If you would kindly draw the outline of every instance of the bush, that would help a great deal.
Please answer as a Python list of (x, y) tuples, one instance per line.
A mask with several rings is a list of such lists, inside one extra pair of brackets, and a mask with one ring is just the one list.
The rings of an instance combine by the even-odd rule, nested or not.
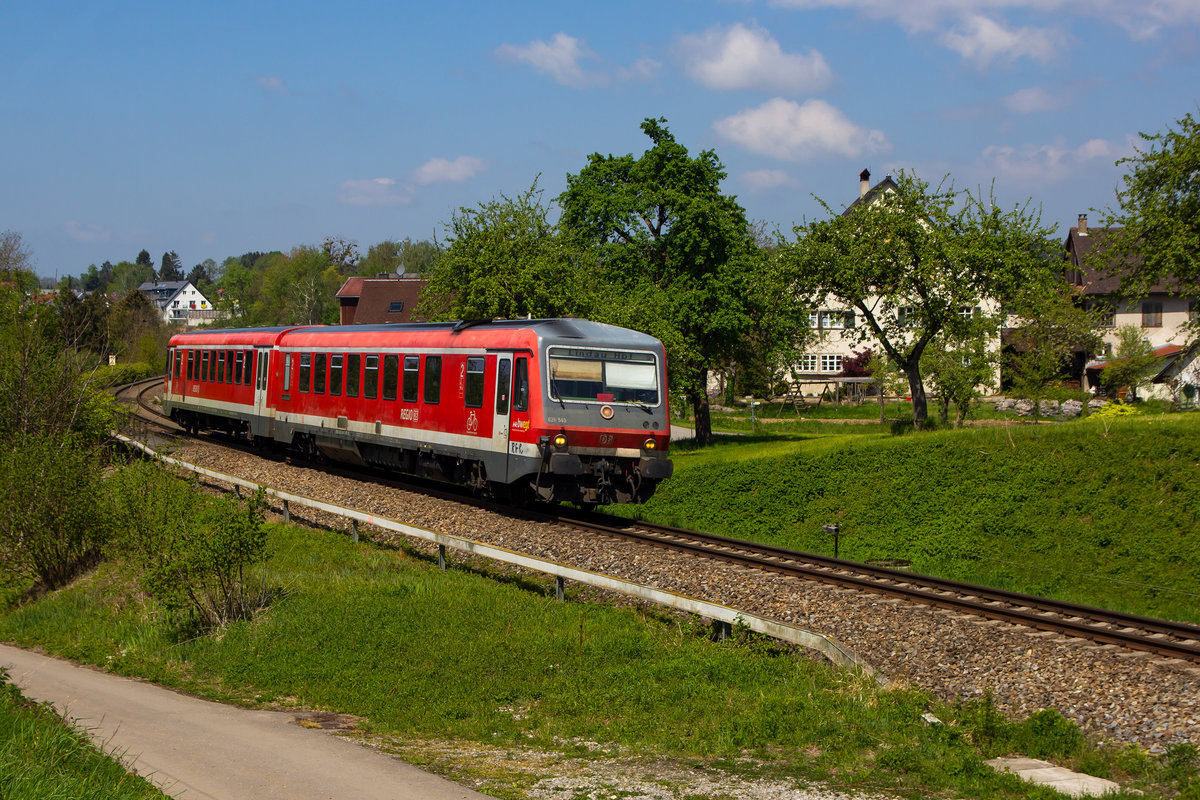
[(127, 467), (114, 481), (116, 503), (124, 537), (119, 546), (142, 570), (141, 588), (179, 618), (185, 626), (209, 629), (249, 616), (268, 602), (270, 593), (253, 579), (252, 569), (266, 560), (265, 493), (261, 490), (248, 500), (231, 497), (210, 498), (197, 492), (185, 482), (145, 462)]
[(104, 494), (99, 459), (95, 451), (83, 448), (72, 439), (60, 440), (35, 436), (22, 439), (18, 445), (0, 452), (0, 486), (5, 487), (0, 502), (0, 568), (4, 582), (35, 581), (50, 589), (64, 585), (81, 571), (98, 561), (112, 523), (102, 500)]

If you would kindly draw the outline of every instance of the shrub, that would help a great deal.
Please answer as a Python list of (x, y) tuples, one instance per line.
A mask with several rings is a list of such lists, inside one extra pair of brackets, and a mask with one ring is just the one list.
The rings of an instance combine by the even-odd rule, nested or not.
[(267, 603), (270, 593), (253, 578), (253, 569), (267, 559), (265, 518), (265, 495), (262, 490), (247, 500), (231, 497), (210, 498), (197, 492), (185, 482), (150, 464), (136, 464), (125, 469), (114, 481), (123, 538), (119, 548), (142, 569), (141, 587), (188, 626), (207, 630), (250, 615)]
[(0, 568), (4, 582), (35, 581), (47, 588), (58, 588), (97, 561), (110, 529), (110, 518), (102, 501), (104, 489), (100, 476), (100, 463), (95, 451), (83, 448), (72, 439), (59, 440), (41, 436), (31, 436), (21, 440), (17, 446), (0, 450), (0, 486), (5, 487), (0, 502)]

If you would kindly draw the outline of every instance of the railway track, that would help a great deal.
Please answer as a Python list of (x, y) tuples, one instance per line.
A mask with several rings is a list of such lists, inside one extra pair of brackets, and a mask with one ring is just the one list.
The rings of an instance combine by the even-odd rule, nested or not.
[[(667, 526), (628, 521), (605, 515), (538, 506), (519, 512), (594, 532), (747, 567), (926, 605), (1123, 648), (1200, 663), (1200, 626), (1139, 616), (892, 569)], [(138, 403), (139, 418), (177, 434), (179, 430), (146, 397), (162, 384), (159, 378), (125, 387), (117, 396)], [(371, 480), (460, 502), (475, 503), (503, 513), (512, 514), (514, 509), (480, 501), (419, 479), (402, 480), (371, 474)], [(362, 480), (363, 472), (329, 465), (334, 472)], [(232, 442), (224, 442), (238, 450), (251, 451)]]
[(555, 516), (564, 523), (601, 533), (739, 565), (927, 605), (1106, 644), (1200, 663), (1200, 626), (1140, 616), (886, 568), (640, 521), (632, 523), (598, 515), (561, 512)]

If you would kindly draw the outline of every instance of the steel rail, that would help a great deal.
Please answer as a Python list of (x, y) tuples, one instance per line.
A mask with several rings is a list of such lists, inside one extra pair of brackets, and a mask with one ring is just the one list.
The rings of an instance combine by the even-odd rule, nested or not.
[(1167, 657), (1200, 662), (1200, 626), (1133, 615), (921, 575), (729, 538), (640, 522), (601, 523), (595, 516), (560, 514), (554, 516), (566, 524), (731, 563), (886, 596), (1130, 649), (1146, 651)]

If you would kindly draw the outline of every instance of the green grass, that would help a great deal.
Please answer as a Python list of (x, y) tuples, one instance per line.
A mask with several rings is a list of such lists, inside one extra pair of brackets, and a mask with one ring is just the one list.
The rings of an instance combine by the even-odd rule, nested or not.
[(610, 510), (656, 521), (813, 552), (831, 553), (833, 544), (820, 526), (837, 522), (841, 526), (840, 555), (857, 560), (894, 558), (910, 560), (917, 571), (1150, 615), (1200, 621), (1200, 414), (1182, 414), (1081, 420), (1050, 425), (997, 426), (896, 436), (856, 426), (824, 426), (821, 431), (722, 438), (712, 448), (672, 447), (677, 471), (645, 506)]
[(29, 701), (13, 686), (7, 683), (7, 675), (0, 669), (0, 797), (10, 800), (61, 798), (65, 800), (136, 800), (140, 798), (165, 798), (163, 794), (138, 776), (127, 773), (117, 761), (101, 753), (83, 733), (75, 730), (58, 717), (51, 707)]
[[(991, 750), (972, 742), (973, 714), (940, 706), (919, 690), (881, 690), (868, 679), (820, 663), (740, 631), (726, 643), (710, 642), (706, 627), (653, 613), (551, 600), (545, 586), (523, 581), (485, 579), (467, 570), (440, 571), (426, 561), (339, 537), (278, 526), (273, 529), (269, 577), (286, 595), (252, 621), (235, 623), (210, 636), (181, 641), (152, 605), (137, 595), (120, 565), (106, 564), (86, 579), (0, 617), (0, 637), (222, 699), (330, 710), (356, 715), (368, 731), (408, 741), (472, 741), (508, 749), (536, 746), (585, 760), (601, 757), (586, 741), (650, 759), (664, 757), (748, 775), (894, 789), (924, 795), (945, 790), (962, 797), (1025, 797), (1028, 789), (1013, 778), (995, 775), (981, 763), (1013, 740), (996, 736)], [(514, 797), (533, 777), (517, 772), (490, 775), (489, 791)], [(963, 712), (964, 725), (928, 726), (920, 715), (930, 708), (948, 720)], [(1065, 758), (1096, 751), (1075, 740)]]

